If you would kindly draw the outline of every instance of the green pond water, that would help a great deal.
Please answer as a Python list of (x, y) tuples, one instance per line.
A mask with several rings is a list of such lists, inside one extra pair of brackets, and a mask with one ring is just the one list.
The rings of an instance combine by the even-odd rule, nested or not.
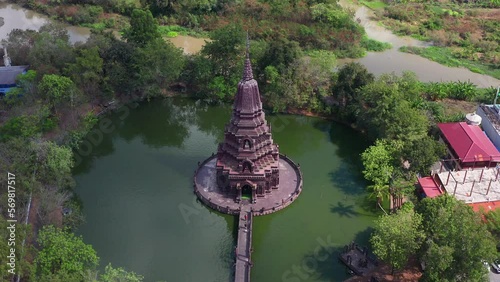
[[(192, 177), (198, 161), (202, 161), (216, 151), (217, 144), (222, 140), (224, 125), (229, 121), (231, 106), (210, 106), (187, 99), (164, 99), (127, 106), (101, 120), (75, 155), (77, 166), (73, 172), (77, 183), (76, 190), (83, 203), (86, 221), (78, 231), (84, 238), (85, 242), (93, 245), (101, 259), (101, 267), (109, 263), (145, 275), (145, 281), (227, 281), (232, 280), (236, 234), (235, 217), (217, 213), (197, 202), (193, 194)], [(252, 281), (342, 281), (348, 277), (343, 266), (338, 263), (337, 256), (343, 246), (351, 241), (366, 244), (375, 216), (366, 202), (359, 155), (368, 145), (362, 136), (345, 126), (317, 118), (281, 115), (267, 115), (268, 120), (272, 123), (274, 141), (280, 145), (280, 151), (300, 164), (304, 178), (303, 192), (291, 206), (274, 214), (255, 218), (253, 234)]]

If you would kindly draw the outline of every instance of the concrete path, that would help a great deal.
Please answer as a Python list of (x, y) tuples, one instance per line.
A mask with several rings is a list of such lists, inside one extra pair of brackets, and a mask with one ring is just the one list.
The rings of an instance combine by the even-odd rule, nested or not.
[(242, 205), (242, 209), (239, 216), (238, 231), (238, 235), (236, 251), (235, 282), (250, 282), (250, 270), (252, 266), (251, 257), (252, 228), (253, 220), (249, 205)]

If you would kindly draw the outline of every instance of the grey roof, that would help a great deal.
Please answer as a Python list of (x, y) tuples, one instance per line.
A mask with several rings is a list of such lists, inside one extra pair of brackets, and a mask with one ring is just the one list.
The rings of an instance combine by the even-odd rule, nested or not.
[(25, 65), (21, 66), (0, 67), (0, 85), (11, 85), (16, 84), (15, 80), (17, 76), (25, 71), (29, 66)]

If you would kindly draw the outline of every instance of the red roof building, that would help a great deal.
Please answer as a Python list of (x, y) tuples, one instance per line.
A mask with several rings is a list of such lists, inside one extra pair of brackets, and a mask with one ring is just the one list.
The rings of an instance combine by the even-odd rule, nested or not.
[(453, 160), (455, 169), (460, 170), (466, 168), (472, 168), (495, 167), (500, 161), (500, 153), (489, 139), (484, 133), (479, 126), (469, 125), (463, 121), (458, 123), (442, 123), (438, 124), (443, 142), (447, 145), (449, 153), (449, 158)]
[(433, 178), (434, 177), (428, 176), (430, 177), (426, 177), (420, 178), (418, 179), (418, 183), (420, 187), (420, 192), (426, 197), (432, 198), (443, 194), (444, 193), (440, 188), (439, 186)]

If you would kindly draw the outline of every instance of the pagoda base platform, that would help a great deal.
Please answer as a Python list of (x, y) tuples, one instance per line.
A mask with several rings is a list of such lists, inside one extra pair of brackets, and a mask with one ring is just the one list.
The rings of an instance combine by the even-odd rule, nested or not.
[(233, 215), (239, 214), (243, 206), (249, 206), (251, 211), (254, 216), (266, 215), (280, 210), (286, 207), (296, 200), (302, 190), (302, 176), (299, 166), (287, 157), (280, 154), (279, 167), (279, 189), (273, 189), (271, 193), (265, 195), (265, 197), (257, 197), (255, 204), (247, 200), (243, 200), (238, 203), (234, 195), (229, 195), (218, 188), (216, 181), (216, 154), (199, 164), (194, 176), (194, 192), (201, 201), (208, 206), (220, 212)]

